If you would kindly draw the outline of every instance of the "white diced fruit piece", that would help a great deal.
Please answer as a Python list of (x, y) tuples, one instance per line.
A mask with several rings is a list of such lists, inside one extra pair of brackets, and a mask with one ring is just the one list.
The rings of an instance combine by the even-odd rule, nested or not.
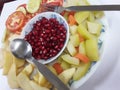
[(90, 62), (86, 63), (80, 63), (79, 67), (78, 67), (73, 76), (73, 80), (78, 80), (82, 78), (87, 72), (90, 66)]
[(67, 47), (67, 49), (70, 54), (70, 55), (74, 56), (77, 52), (77, 51), (73, 44), (71, 44), (73, 43), (69, 41)]
[(82, 23), (83, 21), (87, 19), (90, 13), (91, 12), (87, 12), (83, 11), (85, 12), (79, 12), (75, 13), (74, 18), (75, 16), (75, 20), (76, 20), (78, 24)]
[(80, 62), (78, 61), (80, 60), (74, 57), (72, 57), (68, 54), (64, 54), (66, 55), (62, 55), (62, 59), (66, 62), (70, 64), (77, 65), (79, 65)]
[(81, 24), (80, 23), (77, 29), (78, 33), (84, 38), (86, 39), (90, 39), (93, 38), (93, 35), (89, 33), (85, 27)]
[(72, 35), (77, 33), (77, 25), (74, 25), (70, 26), (70, 32)]
[(72, 68), (65, 70), (57, 77), (61, 78), (59, 79), (62, 80), (66, 85), (72, 77), (75, 72), (75, 68)]
[(92, 22), (87, 22), (88, 28), (88, 30), (89, 32), (98, 36), (100, 35), (100, 32), (102, 28), (102, 25), (100, 23)]
[(83, 42), (80, 43), (79, 48), (79, 53), (81, 53), (85, 55), (86, 55), (85, 44), (84, 40)]
[(73, 34), (75, 35), (71, 35), (70, 38), (70, 42), (72, 43), (74, 47), (78, 47), (80, 43), (80, 39), (78, 34)]
[(98, 46), (96, 39), (90, 39), (85, 41), (86, 54), (89, 58), (91, 61), (97, 61), (99, 59), (99, 55)]

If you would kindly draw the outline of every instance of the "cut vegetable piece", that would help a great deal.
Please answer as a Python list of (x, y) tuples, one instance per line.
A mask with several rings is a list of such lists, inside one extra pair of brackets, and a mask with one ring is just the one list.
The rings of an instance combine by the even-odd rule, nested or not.
[(80, 43), (79, 48), (79, 53), (81, 53), (85, 55), (86, 55), (85, 44), (84, 40), (83, 42)]
[(50, 90), (48, 88), (44, 87), (43, 87), (39, 85), (33, 81), (30, 81), (30, 85), (32, 86), (33, 90)]
[(0, 48), (0, 68), (2, 68), (4, 64), (4, 52), (3, 48)]
[(70, 26), (70, 33), (73, 35), (77, 33), (77, 25), (74, 25)]
[(17, 68), (19, 68), (23, 66), (24, 66), (25, 62), (25, 60), (19, 59), (13, 56), (13, 62), (15, 63)]
[(17, 77), (17, 79), (18, 83), (23, 90), (34, 90), (31, 85), (30, 83), (30, 79), (28, 77), (25, 73), (21, 72)]
[(78, 34), (75, 34), (70, 36), (70, 42), (75, 46), (73, 47), (78, 47), (80, 43), (80, 39)]
[(38, 81), (39, 79), (39, 74), (37, 73), (33, 76), (33, 80), (37, 83), (40, 81)]
[(34, 13), (38, 11), (41, 1), (42, 0), (34, 0), (36, 1), (32, 0), (29, 0), (27, 5), (26, 8), (29, 13)]
[(89, 5), (89, 2), (86, 0), (76, 0), (78, 1), (78, 5)]
[(79, 65), (80, 62), (78, 61), (80, 60), (74, 57), (69, 56), (71, 55), (66, 54), (64, 55), (62, 55), (62, 59), (66, 62), (70, 64), (77, 65)]
[(22, 12), (26, 15), (27, 12), (26, 11), (25, 7), (21, 6), (22, 7), (18, 7), (16, 11), (21, 11)]
[(91, 61), (97, 61), (99, 58), (98, 45), (96, 40), (94, 39), (88, 39), (90, 40), (86, 40), (85, 44), (86, 50), (86, 54), (89, 58)]
[(70, 64), (64, 61), (62, 61), (61, 66), (65, 71), (67, 69), (70, 68)]
[(39, 80), (38, 81), (39, 85), (44, 86), (44, 85), (47, 81), (45, 77), (38, 71), (39, 76)]
[(80, 24), (85, 20), (87, 19), (90, 13), (90, 12), (85, 11), (83, 12), (76, 12), (74, 16), (77, 23)]
[(76, 21), (73, 15), (69, 15), (68, 18), (68, 22), (70, 26), (77, 24), (76, 23)]
[(75, 72), (75, 68), (72, 68), (65, 70), (57, 77), (61, 78), (59, 79), (62, 80), (66, 85), (72, 77)]
[(88, 21), (94, 22), (95, 21), (95, 17), (93, 12), (90, 12), (90, 14), (88, 18)]
[(8, 73), (8, 77), (7, 75), (8, 79), (8, 83), (9, 85), (12, 89), (16, 89), (19, 88), (19, 85), (17, 81), (16, 70), (17, 69), (15, 63), (13, 63)]
[(72, 42), (69, 41), (67, 47), (67, 49), (70, 54), (70, 55), (74, 56), (77, 52), (77, 51)]
[(102, 25), (99, 23), (91, 22), (87, 22), (88, 28), (88, 30), (89, 32), (98, 36), (100, 35), (100, 32), (102, 28)]
[(88, 63), (80, 63), (79, 67), (78, 67), (73, 76), (73, 80), (79, 80), (87, 73), (90, 66), (90, 62)]
[(86, 55), (79, 53), (74, 56), (83, 62), (86, 63), (88, 63), (90, 61), (88, 57)]
[(27, 76), (31, 76), (29, 75), (33, 72), (33, 68), (34, 69), (32, 64), (28, 64), (23, 70), (22, 72), (24, 72)]
[(5, 62), (4, 60), (3, 73), (5, 75), (7, 75), (11, 66), (13, 62), (13, 55), (9, 52), (11, 51), (4, 51), (4, 58)]
[(98, 19), (104, 16), (104, 12), (102, 11), (95, 11), (94, 14), (97, 19)]
[(59, 74), (63, 72), (63, 67), (62, 69), (61, 64), (56, 62), (56, 63), (53, 64), (53, 66), (55, 69), (58, 75)]
[(57, 75), (57, 73), (55, 69), (53, 68), (54, 67), (49, 65), (48, 67), (50, 70), (51, 71), (56, 75)]
[(83, 38), (88, 39), (94, 38), (92, 34), (90, 34), (82, 24), (79, 24), (78, 28), (77, 29), (78, 32)]

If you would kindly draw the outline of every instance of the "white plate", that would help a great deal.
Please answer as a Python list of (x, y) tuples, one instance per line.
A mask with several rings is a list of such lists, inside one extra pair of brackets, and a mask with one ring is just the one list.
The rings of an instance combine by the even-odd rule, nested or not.
[[(103, 50), (105, 42), (104, 39), (105, 41), (105, 33), (108, 29), (108, 24), (105, 17), (103, 17), (100, 21), (103, 25), (103, 29), (101, 35), (99, 39), (99, 43), (98, 44), (100, 48), (100, 54), (101, 52), (100, 56), (101, 54), (100, 58), (101, 57), (99, 61), (97, 63), (93, 63), (87, 74), (80, 80), (72, 83), (71, 88), (72, 90), (76, 89), (85, 83), (93, 74), (96, 70), (99, 65), (102, 61), (103, 54), (104, 54)], [(3, 34), (5, 29), (5, 22), (8, 16), (14, 11), (15, 11), (15, 10), (18, 6), (27, 2), (29, 0), (20, 0), (16, 1), (8, 3), (5, 4), (1, 14), (0, 22), (3, 22), (1, 23), (0, 24), (0, 28), (1, 26), (0, 30), (1, 32), (0, 39), (1, 42), (2, 37)], [(6, 77), (2, 75), (2, 70), (0, 70), (0, 85), (2, 86), (1, 89), (2, 90), (11, 90), (8, 85), (7, 80), (7, 78)], [(95, 0), (87, 0), (92, 4), (100, 4)], [(1, 43), (0, 41), (0, 46), (1, 44)], [(4, 86), (1, 85), (5, 84), (4, 85)]]

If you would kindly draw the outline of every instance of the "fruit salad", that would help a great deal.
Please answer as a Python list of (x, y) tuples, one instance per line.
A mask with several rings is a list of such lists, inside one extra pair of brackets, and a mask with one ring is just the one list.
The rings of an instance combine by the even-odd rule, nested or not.
[[(78, 81), (86, 75), (89, 71), (93, 63), (97, 63), (100, 59), (100, 53), (99, 49), (102, 44), (100, 46), (98, 45), (99, 41), (99, 37), (101, 36), (102, 31), (102, 27), (103, 27), (101, 22), (99, 22), (99, 18), (100, 20), (104, 14), (102, 11), (96, 11), (92, 12), (88, 11), (79, 12), (67, 11), (62, 11), (64, 12), (60, 13), (66, 20), (68, 22), (70, 31), (70, 36), (69, 41), (66, 48), (62, 54), (53, 62), (45, 65), (61, 80), (69, 87), (76, 81)], [(7, 75), (8, 81), (10, 88), (15, 89), (21, 88), (24, 90), (55, 90), (55, 89), (51, 83), (47, 81), (47, 79), (37, 70), (33, 64), (29, 63), (24, 60), (20, 60), (12, 55), (9, 48), (9, 44), (13, 39), (17, 38), (21, 38), (21, 33), (24, 27), (29, 20), (38, 14), (46, 11), (42, 6), (42, 4), (46, 3), (48, 4), (55, 5), (59, 6), (60, 5), (67, 7), (67, 6), (78, 5), (90, 5), (88, 1), (86, 0), (74, 0), (76, 1), (70, 0), (64, 0), (66, 1), (60, 0), (28, 0), (28, 3), (23, 4), (17, 7), (15, 11), (7, 18), (5, 25), (6, 25), (6, 29), (2, 40), (2, 48), (0, 48), (0, 54), (1, 52), (0, 61), (0, 66), (3, 70), (3, 75)], [(65, 36), (63, 35), (62, 39)], [(26, 39), (28, 39), (27, 36)], [(35, 56), (35, 55), (36, 54), (32, 55)], [(40, 57), (35, 57), (38, 58)]]

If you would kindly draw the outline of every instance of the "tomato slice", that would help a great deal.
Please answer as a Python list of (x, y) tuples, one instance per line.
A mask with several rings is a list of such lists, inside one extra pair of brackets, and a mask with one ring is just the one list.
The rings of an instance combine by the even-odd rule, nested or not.
[(11, 31), (12, 32), (21, 31), (21, 30), (24, 25), (25, 20), (25, 16), (23, 12), (19, 11), (15, 11), (17, 12), (12, 13), (8, 18), (6, 22), (6, 25), (7, 29)]

